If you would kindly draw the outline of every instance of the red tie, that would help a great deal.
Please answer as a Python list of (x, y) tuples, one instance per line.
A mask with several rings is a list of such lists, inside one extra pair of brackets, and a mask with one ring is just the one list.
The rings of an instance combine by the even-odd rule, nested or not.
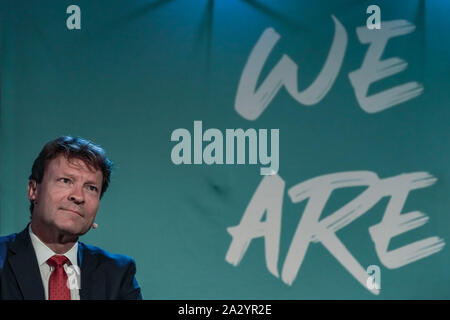
[(70, 262), (68, 258), (62, 255), (55, 255), (47, 260), (47, 264), (55, 268), (54, 269), (49, 280), (49, 300), (71, 300), (70, 290), (68, 286), (68, 278), (63, 266), (65, 263)]

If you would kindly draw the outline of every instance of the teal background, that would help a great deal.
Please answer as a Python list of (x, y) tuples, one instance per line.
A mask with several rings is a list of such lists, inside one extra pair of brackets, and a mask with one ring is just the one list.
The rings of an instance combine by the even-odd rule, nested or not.
[[(286, 190), (298, 183), (325, 174), (345, 171), (370, 170), (383, 178), (409, 172), (428, 171), (439, 180), (433, 186), (411, 192), (402, 212), (419, 210), (431, 217), (428, 223), (393, 240), (393, 245), (399, 246), (431, 236), (439, 236), (448, 243), (450, 236), (450, 177), (449, 160), (450, 78), (449, 1), (432, 0), (372, 1), (176, 0), (158, 1), (2, 0), (0, 4), (1, 17), (0, 184), (0, 235), (21, 231), (29, 220), (26, 186), (32, 163), (46, 141), (63, 134), (79, 135), (102, 145), (116, 165), (110, 188), (102, 200), (96, 221), (100, 228), (82, 237), (82, 241), (134, 257), (137, 263), (137, 276), (145, 299), (450, 299), (450, 256), (448, 244), (440, 252), (397, 269), (386, 269), (378, 259), (367, 229), (382, 218), (388, 199), (384, 198), (368, 212), (336, 234), (364, 267), (375, 263), (381, 267), (381, 293), (376, 297), (359, 284), (320, 243), (311, 245), (295, 281), (291, 287), (270, 274), (265, 264), (263, 239), (253, 240), (237, 268), (224, 261), (231, 239), (226, 229), (238, 224), (261, 179), (258, 165), (174, 165), (171, 161), (171, 131), (184, 127), (193, 132), (193, 120), (203, 120), (203, 128), (280, 128), (280, 175), (286, 182)], [(283, 88), (257, 120), (247, 121), (234, 111), (234, 102), (241, 73), (253, 47), (266, 27), (273, 27), (281, 36), (265, 65), (260, 79), (264, 79), (283, 54), (289, 55), (299, 66), (299, 89), (303, 90), (315, 79), (327, 56), (334, 35), (333, 13), (344, 26), (349, 37), (346, 54), (336, 82), (321, 102), (309, 107), (299, 104)], [(372, 4), (380, 5), (382, 20), (406, 19), (417, 27), (413, 33), (390, 40), (382, 58), (397, 56), (408, 62), (407, 70), (371, 85), (370, 94), (410, 81), (423, 83), (424, 93), (418, 97), (376, 114), (365, 113), (358, 104), (347, 74), (361, 67), (367, 48), (356, 38), (355, 27), (366, 25), (366, 7)], [(305, 203), (293, 204), (285, 191), (283, 206), (279, 265), (280, 271)], [(81, 30), (68, 30), (66, 9), (71, 3), (81, 7)], [(332, 196), (324, 214), (333, 211), (357, 194), (344, 190)]]

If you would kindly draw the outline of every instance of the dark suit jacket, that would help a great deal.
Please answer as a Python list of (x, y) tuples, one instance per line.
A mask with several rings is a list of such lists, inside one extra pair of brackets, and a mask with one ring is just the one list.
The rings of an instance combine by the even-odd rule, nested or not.
[[(136, 268), (134, 260), (124, 255), (113, 255), (99, 248), (79, 242), (78, 247), (78, 265), (81, 270), (80, 300), (86, 300), (96, 299), (107, 300), (119, 299), (124, 300), (142, 299), (140, 288), (135, 278)], [(0, 300), (44, 300), (45, 296), (38, 264), (27, 226), (22, 232), (0, 237)]]

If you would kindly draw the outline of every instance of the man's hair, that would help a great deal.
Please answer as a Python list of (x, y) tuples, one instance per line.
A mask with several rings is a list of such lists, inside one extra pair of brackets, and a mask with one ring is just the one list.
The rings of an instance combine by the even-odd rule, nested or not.
[[(103, 179), (101, 188), (100, 199), (109, 186), (113, 164), (111, 160), (107, 158), (104, 149), (93, 143), (80, 137), (62, 136), (54, 140), (47, 142), (34, 162), (32, 167), (32, 171), (29, 180), (34, 180), (38, 185), (42, 182), (46, 168), (49, 162), (59, 156), (64, 155), (67, 160), (78, 159), (84, 162), (90, 169), (101, 170), (103, 174)], [(30, 211), (32, 215), (34, 207), (33, 201), (30, 201)]]

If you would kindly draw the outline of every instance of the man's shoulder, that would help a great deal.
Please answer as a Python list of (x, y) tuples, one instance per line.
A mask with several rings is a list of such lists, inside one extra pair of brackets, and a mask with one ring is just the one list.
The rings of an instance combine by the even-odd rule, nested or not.
[(17, 233), (15, 233), (8, 235), (4, 236), (0, 236), (0, 257), (7, 252), (6, 251), (6, 250), (9, 244), (13, 242), (16, 239)]
[(103, 279), (108, 282), (108, 286), (112, 291), (108, 293), (109, 299), (130, 300), (142, 299), (141, 291), (136, 279), (136, 265), (133, 258), (122, 254), (114, 254), (98, 247), (79, 242), (79, 250), (81, 249), (82, 256), (81, 267), (81, 273), (86, 272), (95, 272), (99, 275), (98, 280)]
[(8, 245), (16, 239), (17, 233), (15, 233), (8, 235), (4, 236), (0, 236), (0, 269), (2, 269), (2, 267), (6, 258), (7, 254)]
[(79, 242), (79, 246), (82, 246), (83, 251), (83, 255), (88, 254), (96, 257), (99, 263), (104, 264), (115, 266), (119, 268), (126, 268), (130, 266), (130, 265), (135, 266), (135, 260), (129, 256), (122, 254), (115, 254), (107, 251), (99, 247), (91, 245), (81, 242)]
[(17, 233), (12, 233), (14, 234), (10, 234), (5, 236), (0, 236), (0, 246), (5, 245), (6, 245), (10, 242), (14, 241), (17, 235)]

